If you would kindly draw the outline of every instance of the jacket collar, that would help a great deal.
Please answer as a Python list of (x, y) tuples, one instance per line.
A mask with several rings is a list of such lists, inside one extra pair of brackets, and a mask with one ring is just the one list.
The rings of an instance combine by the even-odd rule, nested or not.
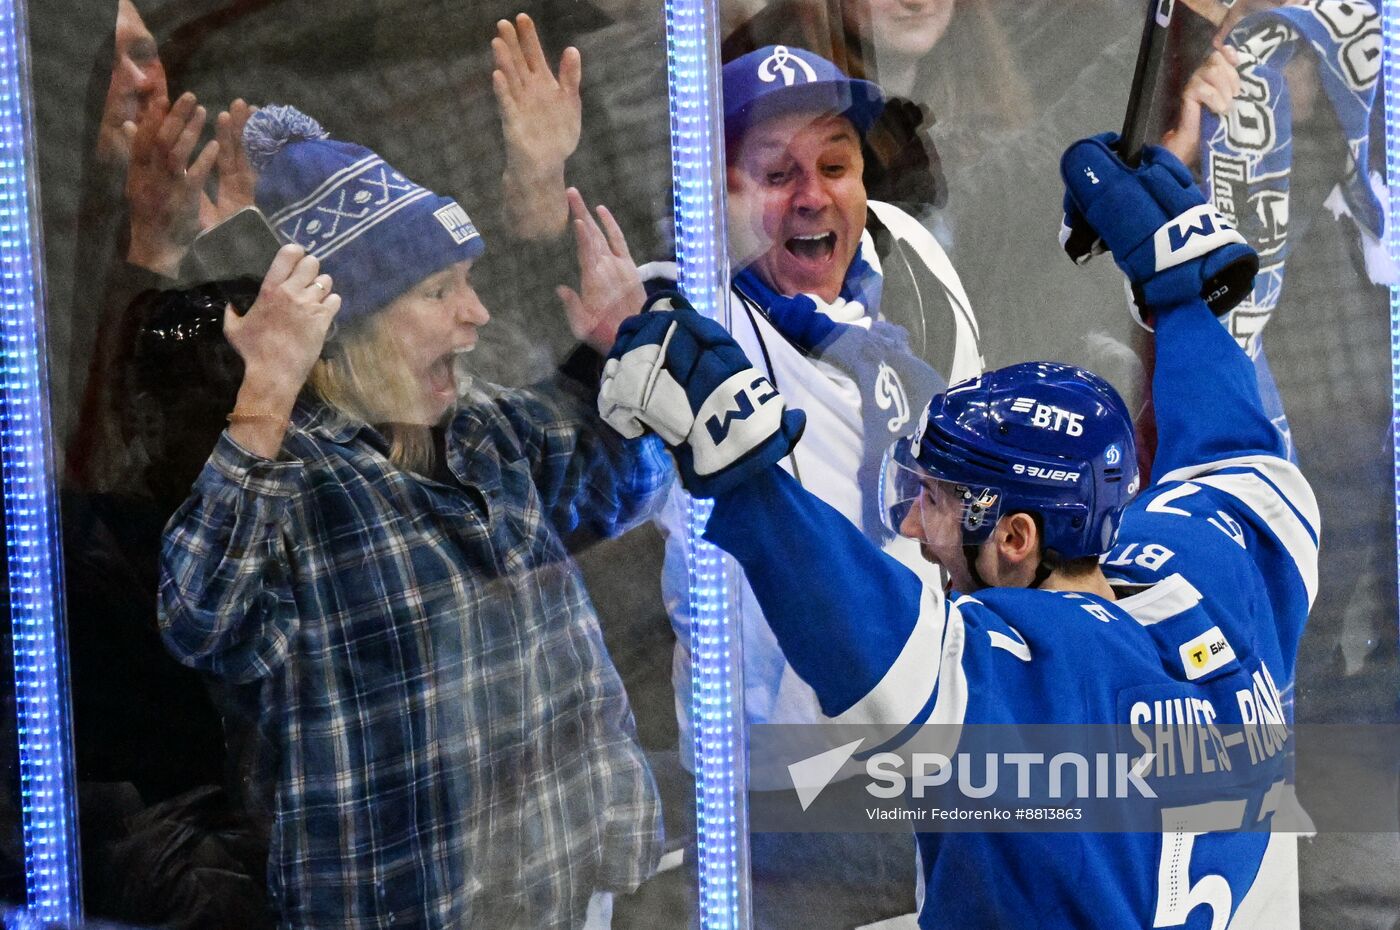
[(292, 413), (292, 422), (295, 427), (309, 434), (339, 445), (348, 444), (363, 432), (369, 442), (387, 451), (389, 444), (385, 437), (368, 424), (349, 416), (337, 408), (325, 402), (310, 391), (305, 391), (298, 399)]

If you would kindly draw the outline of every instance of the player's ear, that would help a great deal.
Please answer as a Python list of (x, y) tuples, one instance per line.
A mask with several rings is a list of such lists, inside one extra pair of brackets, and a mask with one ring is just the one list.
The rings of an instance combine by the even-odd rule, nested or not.
[(1003, 577), (1019, 579), (1021, 575), (1033, 576), (1041, 557), (1041, 536), (1037, 522), (1033, 516), (1024, 512), (1015, 512), (1002, 517), (994, 531), (997, 554)]

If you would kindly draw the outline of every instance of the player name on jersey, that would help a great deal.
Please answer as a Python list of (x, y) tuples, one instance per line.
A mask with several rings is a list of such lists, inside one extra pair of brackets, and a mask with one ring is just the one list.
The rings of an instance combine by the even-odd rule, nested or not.
[[(1135, 741), (1154, 759), (1151, 775), (1157, 778), (1231, 771), (1246, 753), (1251, 766), (1271, 759), (1284, 749), (1289, 737), (1282, 697), (1265, 662), (1250, 677), (1251, 686), (1233, 692), (1241, 721), (1237, 726), (1218, 727), (1219, 713), (1209, 698), (1183, 697), (1135, 701), (1129, 711), (1129, 725)], [(1193, 648), (1203, 651), (1202, 667), (1212, 664), (1211, 647), (1224, 639), (1206, 635)], [(1226, 642), (1214, 658), (1233, 654)], [(1230, 751), (1242, 746), (1244, 750), (1233, 758)]]

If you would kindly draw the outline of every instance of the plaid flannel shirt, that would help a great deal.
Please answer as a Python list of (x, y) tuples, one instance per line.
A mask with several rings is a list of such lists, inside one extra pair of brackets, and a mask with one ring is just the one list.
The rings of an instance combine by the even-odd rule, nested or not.
[(580, 406), (529, 392), (497, 390), (468, 398), (447, 429), (447, 463), (460, 485), (446, 486), (393, 466), (381, 435), (323, 405), (300, 401), (278, 461), (251, 456), (224, 433), (187, 501), (167, 526), (161, 561), (160, 620), (167, 645), (184, 663), (259, 690), (260, 725), (275, 749), (269, 885), (283, 927), (352, 930), (363, 928), (578, 928), (594, 890), (630, 891), (653, 871), (661, 849), (659, 803), (621, 683), (603, 644), (595, 613), (559, 534), (583, 527), (608, 535), (644, 518), (665, 493), (673, 469), (657, 439), (620, 440)]

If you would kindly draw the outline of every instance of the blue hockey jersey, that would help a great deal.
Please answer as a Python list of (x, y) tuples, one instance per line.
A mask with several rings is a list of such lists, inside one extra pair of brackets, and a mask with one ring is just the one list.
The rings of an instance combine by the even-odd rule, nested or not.
[[(824, 713), (838, 722), (977, 724), (1118, 724), (1143, 730), (1188, 719), (1234, 728), (1243, 738), (1228, 750), (1238, 766), (1255, 766), (1267, 790), (1231, 802), (1230, 816), (1256, 831), (1190, 832), (1189, 815), (1155, 833), (918, 833), (926, 890), (919, 926), (973, 928), (1180, 927), (1223, 930), (1252, 885), (1269, 839), (1265, 826), (1287, 790), (1288, 766), (1269, 728), (1291, 717), (1284, 693), (1292, 679), (1299, 638), (1317, 586), (1318, 513), (1313, 495), (1262, 409), (1251, 363), (1203, 304), (1195, 303), (1158, 314), (1154, 391), (1159, 426), (1158, 479), (1131, 503), (1103, 567), (1111, 581), (1130, 586), (1116, 602), (1089, 594), (1000, 588), (962, 595), (926, 588), (906, 569), (876, 550), (844, 519), (775, 468), (718, 499), (706, 536), (739, 558), (789, 662), (818, 694)], [(1186, 762), (1158, 757), (1158, 766)]]

